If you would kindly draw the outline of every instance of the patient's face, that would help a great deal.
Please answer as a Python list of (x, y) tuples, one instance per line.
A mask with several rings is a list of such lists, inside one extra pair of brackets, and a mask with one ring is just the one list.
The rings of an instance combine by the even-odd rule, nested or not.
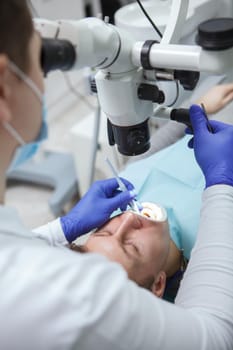
[(157, 274), (163, 267), (167, 258), (169, 249), (169, 241), (170, 241), (167, 222), (157, 222), (129, 211), (113, 218), (89, 237), (85, 245), (88, 252), (97, 252), (111, 260), (119, 263), (124, 267), (128, 274), (129, 278), (133, 280), (140, 285), (144, 284)]

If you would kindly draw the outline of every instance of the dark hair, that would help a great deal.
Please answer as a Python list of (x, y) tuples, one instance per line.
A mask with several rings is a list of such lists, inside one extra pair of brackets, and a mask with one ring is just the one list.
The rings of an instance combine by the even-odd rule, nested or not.
[(87, 253), (88, 251), (86, 247), (84, 246), (86, 245), (78, 245), (74, 243), (71, 243), (69, 246), (70, 249), (77, 252), (82, 253)]
[(17, 65), (25, 72), (29, 69), (29, 42), (31, 38), (33, 31), (33, 25), (31, 16), (27, 0), (1, 0), (0, 3), (0, 54), (5, 54)]

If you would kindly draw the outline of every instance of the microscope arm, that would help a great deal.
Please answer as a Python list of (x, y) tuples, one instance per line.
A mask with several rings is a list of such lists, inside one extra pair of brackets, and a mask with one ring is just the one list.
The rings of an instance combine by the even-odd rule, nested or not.
[[(151, 67), (156, 68), (177, 70), (182, 69), (182, 70), (203, 72), (220, 74), (232, 69), (233, 55), (233, 47), (226, 50), (218, 51), (211, 51), (205, 50), (199, 46), (195, 45), (181, 45), (159, 44), (154, 43), (151, 48), (148, 57)], [(135, 66), (141, 65), (141, 53), (144, 42), (138, 42), (134, 44), (132, 51), (132, 60)]]

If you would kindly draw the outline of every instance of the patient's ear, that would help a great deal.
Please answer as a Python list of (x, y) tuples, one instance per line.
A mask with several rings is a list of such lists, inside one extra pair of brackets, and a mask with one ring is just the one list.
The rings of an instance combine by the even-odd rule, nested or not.
[(0, 54), (0, 122), (5, 122), (10, 120), (11, 118), (11, 111), (9, 107), (8, 100), (9, 100), (10, 90), (9, 85), (7, 81), (8, 63), (9, 62), (6, 56), (2, 54)]
[(165, 291), (166, 283), (166, 273), (164, 271), (160, 271), (154, 281), (151, 287), (151, 292), (157, 296), (158, 297), (163, 297), (164, 291)]

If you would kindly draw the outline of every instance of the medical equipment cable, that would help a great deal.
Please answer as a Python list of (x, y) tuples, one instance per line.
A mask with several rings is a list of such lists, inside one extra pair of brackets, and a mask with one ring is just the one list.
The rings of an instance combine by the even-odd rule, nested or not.
[(91, 165), (89, 175), (89, 185), (90, 187), (94, 180), (95, 169), (97, 152), (99, 148), (99, 134), (101, 118), (101, 108), (97, 97), (98, 105), (96, 109), (94, 119), (95, 117), (94, 126), (93, 137), (91, 155)]
[(77, 90), (72, 83), (70, 79), (70, 78), (67, 73), (63, 73), (63, 76), (66, 83), (71, 92), (77, 97), (81, 99), (90, 109), (94, 110), (97, 108), (94, 105), (89, 102), (85, 96), (78, 91)]
[(140, 0), (136, 0), (136, 1), (141, 9), (145, 16), (151, 24), (155, 31), (156, 31), (160, 38), (162, 38), (163, 35), (162, 34), (158, 28), (152, 20), (151, 18), (145, 9)]
[[(160, 37), (161, 39), (163, 36), (162, 34), (151, 18), (145, 9), (140, 0), (136, 0), (136, 1), (141, 9), (145, 16), (151, 24), (154, 29)], [(166, 107), (170, 107), (174, 106), (177, 101), (179, 97), (179, 85), (177, 80), (175, 80), (176, 86), (176, 96), (173, 102)]]
[(174, 106), (177, 101), (179, 97), (179, 84), (177, 80), (175, 80), (176, 88), (176, 96), (173, 102), (166, 107), (170, 107)]

